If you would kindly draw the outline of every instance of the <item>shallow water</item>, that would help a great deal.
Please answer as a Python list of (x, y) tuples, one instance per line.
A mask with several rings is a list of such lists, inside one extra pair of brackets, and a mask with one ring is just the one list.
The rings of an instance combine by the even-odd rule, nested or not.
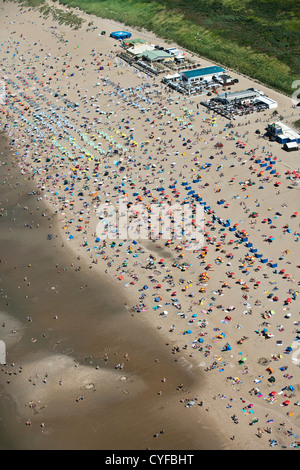
[[(30, 194), (33, 190), (32, 183), (24, 179), (5, 147), (6, 141), (2, 138), (0, 142), (0, 161), (9, 163), (0, 167), (0, 199), (2, 211), (0, 237), (1, 278), (0, 311), (19, 321), (22, 326), (22, 337), (7, 349), (7, 363), (21, 364), (34, 354), (51, 354), (56, 353), (69, 355), (80, 364), (114, 370), (117, 363), (125, 363), (119, 377), (135, 375), (144, 382), (144, 390), (133, 397), (123, 392), (121, 400), (104, 403), (100, 399), (92, 413), (74, 415), (69, 421), (64, 417), (63, 410), (61, 416), (51, 423), (54, 432), (42, 435), (38, 428), (28, 430), (21, 418), (16, 413), (14, 397), (9, 394), (9, 388), (5, 383), (6, 376), (0, 376), (1, 397), (0, 449), (147, 449), (197, 449), (218, 448), (218, 444), (191, 413), (180, 402), (181, 395), (175, 389), (181, 382), (193, 393), (200, 390), (194, 374), (185, 370), (177, 363), (168, 346), (138, 318), (137, 313), (133, 318), (124, 305), (125, 299), (115, 292), (110, 283), (94, 275), (93, 271), (70, 254), (59, 235), (55, 219), (36, 194)], [(158, 397), (162, 377), (168, 377), (162, 398)], [(154, 440), (153, 434), (163, 428), (166, 432)], [(123, 359), (126, 352), (130, 361)], [(6, 327), (2, 326), (0, 339)], [(159, 357), (159, 365), (154, 361)], [(80, 265), (81, 271), (75, 271)], [(44, 211), (48, 216), (41, 216)]]

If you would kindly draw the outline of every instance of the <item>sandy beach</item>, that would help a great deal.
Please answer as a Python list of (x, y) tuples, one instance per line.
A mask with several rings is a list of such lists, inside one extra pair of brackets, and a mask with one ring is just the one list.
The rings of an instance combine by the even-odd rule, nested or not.
[[(116, 298), (112, 284), (102, 276), (95, 276), (86, 263), (82, 264), (65, 245), (59, 233), (59, 226), (46, 203), (35, 194), (32, 182), (23, 178), (13, 155), (8, 152), (8, 144), (4, 142), (6, 166), (1, 159), (1, 203), (3, 208), (1, 222), (1, 338), (7, 346), (7, 366), (1, 366), (1, 449), (114, 449), (177, 448), (198, 448), (199, 437), (206, 430), (199, 446), (217, 448), (221, 445), (213, 433), (208, 431), (209, 423), (195, 421), (192, 426), (199, 431), (194, 436), (189, 436), (190, 421), (181, 406), (176, 406), (181, 396), (194, 396), (203, 386), (197, 375), (182, 368), (175, 358), (170, 356), (168, 346), (160, 341), (153, 332), (137, 318), (128, 313), (125, 294)], [(167, 384), (161, 381), (165, 377), (169, 378)], [(157, 431), (161, 439), (153, 438)], [(177, 389), (182, 382), (185, 387)], [(164, 435), (159, 433), (164, 428)]]
[[(1, 2), (1, 78), (6, 84), (6, 103), (0, 106), (0, 130), (6, 134), (9, 148), (1, 156), (1, 212), (2, 218), (1, 269), (1, 339), (7, 343), (8, 364), (1, 366), (1, 395), (8, 404), (2, 429), (6, 448), (8, 435), (15, 434), (14, 448), (54, 448), (133, 449), (136, 443), (139, 449), (296, 449), (300, 444), (299, 385), (300, 346), (299, 341), (299, 152), (285, 152), (278, 143), (263, 138), (267, 124), (273, 122), (272, 110), (240, 117), (229, 126), (229, 120), (208, 112), (200, 105), (201, 97), (185, 97), (164, 87), (159, 78), (151, 78), (118, 59), (119, 43), (108, 36), (111, 31), (129, 28), (76, 11), (87, 21), (78, 31), (10, 2)], [(117, 204), (120, 196), (132, 204), (173, 204), (191, 200), (187, 187), (201, 196), (204, 213), (204, 246), (192, 251), (184, 241), (102, 239), (97, 232), (100, 204)], [(232, 72), (232, 77), (240, 79), (233, 92), (254, 86), (278, 102), (278, 113), (289, 126), (299, 117), (291, 99)], [(134, 36), (163, 46), (163, 41), (148, 32), (128, 29)], [(98, 420), (100, 415), (108, 428), (106, 435)], [(14, 248), (22, 238), (22, 252)], [(125, 432), (131, 422), (132, 438)], [(201, 66), (212, 65), (200, 57)], [(147, 418), (137, 420), (137, 410)], [(72, 431), (66, 440), (67, 422)], [(108, 366), (105, 348), (110, 350)], [(7, 163), (7, 155), (11, 155), (12, 164)]]

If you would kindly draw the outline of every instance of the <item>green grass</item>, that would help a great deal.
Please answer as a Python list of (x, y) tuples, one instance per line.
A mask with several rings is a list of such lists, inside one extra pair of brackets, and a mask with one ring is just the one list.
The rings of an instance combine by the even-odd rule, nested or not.
[(293, 122), (294, 127), (298, 130), (300, 130), (300, 119), (297, 120)]
[[(175, 42), (182, 47), (222, 65), (253, 78), (270, 87), (278, 90), (290, 96), (293, 92), (292, 85), (293, 81), (300, 78), (300, 57), (299, 42), (300, 20), (300, 0), (152, 0), (60, 0), (60, 3), (72, 7), (78, 7), (82, 10), (100, 17), (116, 20), (130, 26), (144, 28), (153, 32), (163, 38)], [(32, 2), (40, 0), (25, 0)]]
[(4, 2), (7, 1), (11, 1), (16, 2), (20, 4), (21, 4), (21, 6), (29, 8), (29, 9), (34, 8), (40, 7), (44, 2), (44, 0), (3, 0)]

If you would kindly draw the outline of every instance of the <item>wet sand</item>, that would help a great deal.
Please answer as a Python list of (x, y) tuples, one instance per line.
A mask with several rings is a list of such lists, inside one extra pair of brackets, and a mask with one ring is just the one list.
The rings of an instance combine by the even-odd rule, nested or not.
[[(201, 380), (185, 370), (170, 353), (170, 349), (137, 319), (132, 317), (125, 305), (126, 301), (107, 281), (93, 274), (86, 264), (74, 259), (60, 237), (54, 216), (39, 198), (32, 184), (20, 175), (12, 154), (7, 152), (7, 142), (1, 137), (1, 162), (8, 162), (0, 167), (0, 197), (2, 213), (0, 257), (1, 261), (0, 336), (7, 343), (7, 366), (1, 366), (1, 449), (145, 449), (167, 449), (220, 448), (217, 439), (208, 435), (204, 417), (202, 424), (193, 415), (188, 417), (179, 400), (197, 394), (201, 388)], [(185, 392), (175, 390), (183, 382)], [(114, 367), (119, 364), (125, 364), (121, 370)], [(190, 427), (199, 432), (189, 433)], [(159, 438), (152, 437), (158, 431)], [(25, 424), (29, 418), (31, 425)], [(168, 381), (162, 383), (164, 376)]]

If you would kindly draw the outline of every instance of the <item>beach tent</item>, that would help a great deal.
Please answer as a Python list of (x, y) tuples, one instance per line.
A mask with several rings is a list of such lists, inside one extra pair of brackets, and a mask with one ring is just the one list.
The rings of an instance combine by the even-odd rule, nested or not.
[(115, 38), (113, 39), (123, 40), (127, 38), (129, 38), (133, 35), (131, 33), (124, 31), (115, 31), (117, 32), (112, 32), (110, 35), (110, 37)]
[(240, 361), (239, 359), (239, 364), (242, 364), (248, 359), (246, 357), (242, 358)]
[(222, 350), (223, 351), (228, 351), (232, 350), (231, 346), (227, 343)]

